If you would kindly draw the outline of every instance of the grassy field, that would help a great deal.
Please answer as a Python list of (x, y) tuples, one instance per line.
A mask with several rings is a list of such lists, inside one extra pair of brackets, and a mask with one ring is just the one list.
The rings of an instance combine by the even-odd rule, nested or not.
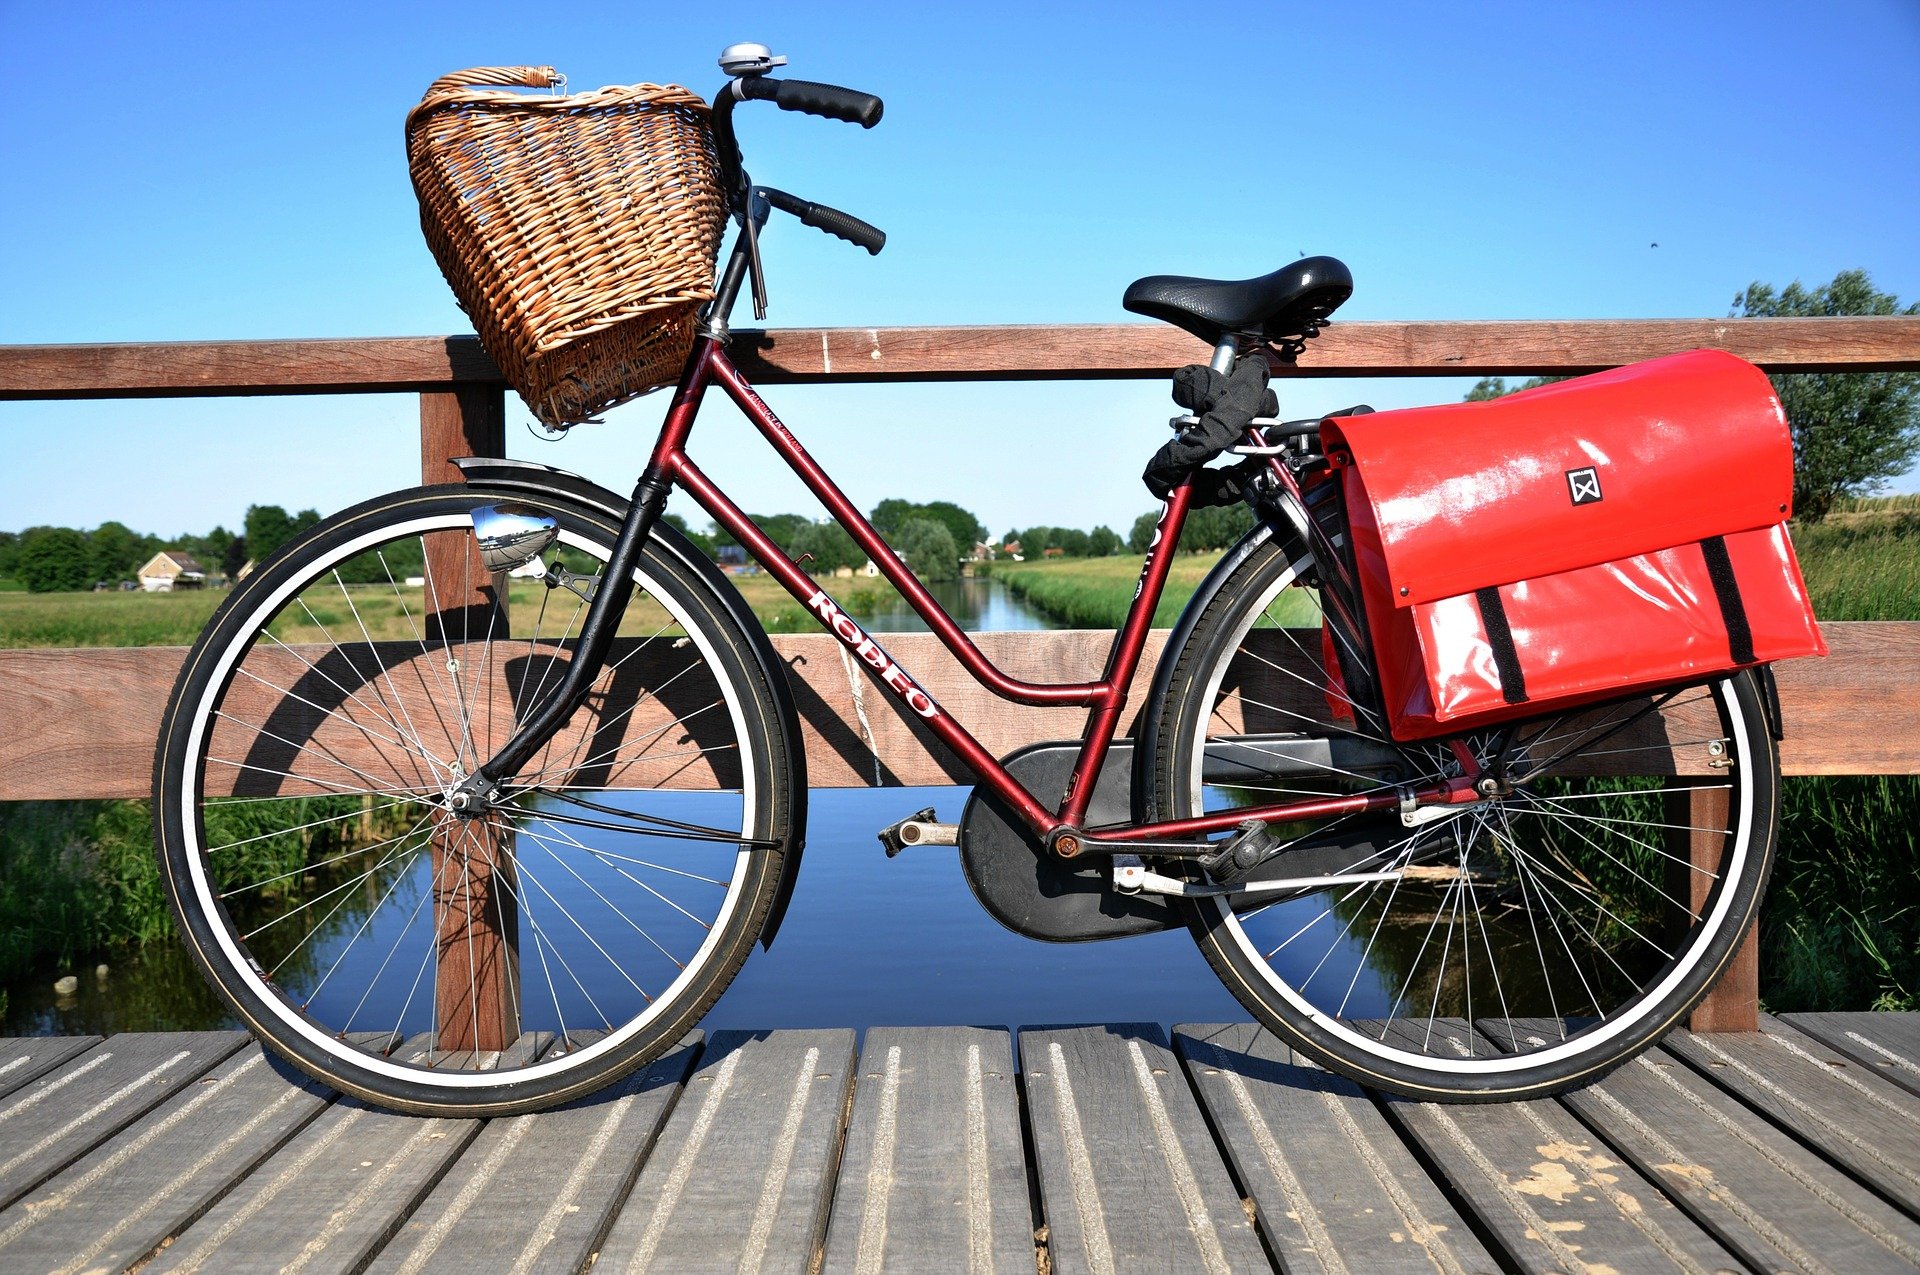
[[(190, 645), (228, 593), (225, 589), (169, 593), (126, 592), (35, 594), (0, 587), (0, 648), (120, 647)], [(361, 625), (376, 640), (410, 640), (417, 634), (425, 590), (380, 584), (316, 588), (271, 627), (277, 637), (290, 642), (320, 640), (323, 631), (342, 641), (361, 640)], [(542, 632), (561, 632), (570, 620), (576, 629), (585, 607), (574, 594), (549, 590), (537, 581), (511, 581), (508, 611), (530, 632), (537, 622)], [(810, 632), (816, 627), (803, 609), (771, 576), (764, 573), (730, 579), (770, 632)], [(668, 621), (663, 607), (642, 597), (630, 607), (620, 632), (640, 637), (660, 630)], [(888, 590), (864, 579), (827, 581), (831, 593), (857, 612), (871, 595), (876, 600)]]
[(44, 594), (0, 590), (0, 647), (104, 647), (190, 644), (224, 597), (224, 591), (66, 593)]
[[(1107, 558), (1017, 562), (1003, 561), (990, 564), (990, 574), (1026, 603), (1060, 623), (1076, 628), (1117, 629), (1122, 625), (1134, 595), (1142, 563), (1139, 557), (1123, 555)], [(1168, 582), (1154, 616), (1154, 627), (1171, 628), (1197, 587), (1223, 555), (1213, 552), (1176, 555), (1171, 565)], [(1300, 591), (1288, 591), (1275, 606), (1275, 620), (1291, 624), (1317, 624), (1318, 611), (1310, 596)]]

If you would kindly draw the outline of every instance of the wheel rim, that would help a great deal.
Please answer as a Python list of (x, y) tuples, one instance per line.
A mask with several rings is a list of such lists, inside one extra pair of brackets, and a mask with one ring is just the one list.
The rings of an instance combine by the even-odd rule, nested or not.
[[(1547, 772), (1513, 784), (1513, 791), (1410, 830), (1394, 815), (1269, 827), (1282, 843), (1300, 851), (1322, 844), (1320, 871), (1396, 873), (1397, 879), (1304, 892), (1259, 904), (1208, 899), (1214, 935), (1268, 999), (1279, 998), (1321, 1033), (1388, 1066), (1439, 1076), (1510, 1074), (1615, 1049), (1665, 1025), (1677, 990), (1697, 975), (1732, 907), (1752, 855), (1756, 759), (1747, 755), (1753, 727), (1728, 681), (1672, 692), (1659, 706), (1674, 725), (1655, 751), (1643, 705), (1596, 707), (1512, 728), (1509, 757)], [(1302, 623), (1299, 561), (1286, 567), (1239, 620), (1227, 649), (1198, 690), (1209, 720), (1187, 726), (1186, 739), (1209, 738), (1212, 752), (1194, 747), (1175, 793), (1184, 815), (1300, 796), (1380, 790), (1461, 773), (1445, 741), (1401, 748), (1404, 769), (1394, 777), (1328, 763), (1273, 776), (1268, 791), (1220, 782), (1220, 742), (1248, 732), (1315, 734), (1364, 757), (1391, 742), (1365, 711), (1343, 704), (1352, 721), (1335, 722), (1317, 675), (1318, 655), (1287, 630)], [(1725, 823), (1677, 822), (1669, 802), (1715, 793), (1725, 801)], [(1702, 916), (1683, 934), (1672, 933), (1670, 915), (1698, 878), (1706, 895)], [(1726, 845), (1717, 874), (1685, 867), (1688, 836)], [(1636, 765), (1662, 755), (1677, 760), (1681, 775), (1600, 776), (1581, 773)], [(1437, 1025), (1461, 1017), (1477, 1022), (1493, 1049)], [(1483, 763), (1499, 749), (1499, 731), (1463, 736)], [(1342, 853), (1328, 845), (1336, 832), (1357, 843)], [(1314, 667), (1310, 696), (1297, 675)]]
[[(207, 922), (218, 959), (275, 1027), (344, 1063), (389, 1080), (459, 1089), (538, 1081), (589, 1069), (680, 1015), (727, 940), (753, 870), (749, 839), (761, 825), (761, 782), (740, 687), (688, 607), (640, 571), (617, 649), (577, 718), (525, 770), (503, 804), (483, 819), (461, 820), (444, 807), (454, 783), (510, 734), (513, 721), (557, 681), (587, 605), (576, 593), (535, 583), (510, 586), (506, 633), (494, 608), (453, 607), (445, 597), (473, 595), (471, 569), (457, 587), (425, 565), (420, 586), (408, 585), (404, 565), (472, 534), (468, 513), (442, 507), (354, 533), (295, 574), (274, 580), (220, 652), (192, 713), (185, 776), (194, 799), (172, 815), (186, 851), (184, 891)], [(467, 1015), (487, 999), (472, 928), (452, 923), (459, 910), (503, 920), (518, 942), (518, 979), (504, 979), (506, 1012), (519, 1019), (516, 1048), (504, 1053), (422, 1049), (459, 1025), (459, 979), (439, 976), (440, 947), (467, 951)], [(607, 554), (593, 537), (567, 526), (548, 557), (591, 575)], [(682, 827), (632, 827), (634, 811), (676, 820)], [(496, 914), (476, 882), (495, 882)]]

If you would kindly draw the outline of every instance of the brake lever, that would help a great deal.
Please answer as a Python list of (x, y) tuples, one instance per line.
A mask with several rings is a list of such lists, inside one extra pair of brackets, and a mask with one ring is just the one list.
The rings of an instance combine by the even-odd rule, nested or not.
[(758, 188), (749, 185), (743, 228), (747, 243), (754, 312), (756, 321), (764, 320), (767, 313), (767, 297), (765, 280), (758, 240), (758, 232), (770, 215), (771, 207)]

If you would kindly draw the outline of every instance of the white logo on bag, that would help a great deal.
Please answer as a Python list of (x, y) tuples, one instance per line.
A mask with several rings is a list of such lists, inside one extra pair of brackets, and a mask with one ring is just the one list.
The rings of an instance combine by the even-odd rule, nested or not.
[(1574, 506), (1602, 501), (1601, 487), (1596, 468), (1590, 467), (1566, 471), (1565, 476), (1568, 484), (1571, 500)]

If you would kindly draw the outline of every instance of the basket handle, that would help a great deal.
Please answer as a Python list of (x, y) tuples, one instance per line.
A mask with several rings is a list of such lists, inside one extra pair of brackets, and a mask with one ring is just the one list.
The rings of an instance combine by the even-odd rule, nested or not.
[(550, 66), (512, 66), (508, 67), (477, 67), (450, 73), (435, 80), (424, 95), (430, 98), (445, 92), (477, 86), (518, 86), (534, 88), (565, 87), (566, 77)]

